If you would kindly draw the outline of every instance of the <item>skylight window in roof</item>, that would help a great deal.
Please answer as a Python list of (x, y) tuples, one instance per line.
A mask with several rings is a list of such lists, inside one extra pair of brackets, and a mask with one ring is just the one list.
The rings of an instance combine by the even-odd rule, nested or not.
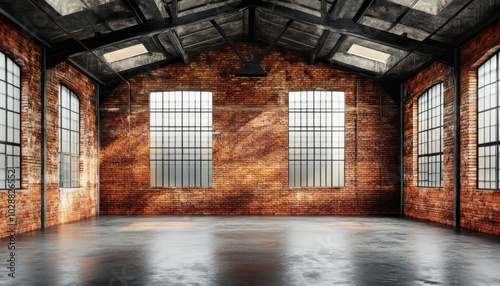
[(417, 10), (430, 14), (434, 15), (438, 15), (449, 3), (453, 1), (454, 0), (389, 0), (389, 1), (405, 6), (409, 7), (413, 9)]
[(379, 62), (386, 63), (389, 58), (392, 55), (380, 51), (369, 48), (355, 44), (353, 44), (346, 53), (372, 60)]
[[(83, 11), (92, 8), (92, 7), (87, 6), (83, 1), (79, 0), (45, 0), (45, 2), (49, 4), (51, 6), (59, 13), (63, 16)], [(89, 2), (93, 4), (95, 3), (95, 6), (98, 6), (112, 2), (113, 0), (95, 0)]]
[(103, 55), (106, 60), (107, 61), (111, 63), (111, 62), (115, 62), (140, 55), (148, 53), (148, 51), (144, 45), (142, 44), (138, 44), (131, 46), (118, 50), (112, 52), (106, 53)]

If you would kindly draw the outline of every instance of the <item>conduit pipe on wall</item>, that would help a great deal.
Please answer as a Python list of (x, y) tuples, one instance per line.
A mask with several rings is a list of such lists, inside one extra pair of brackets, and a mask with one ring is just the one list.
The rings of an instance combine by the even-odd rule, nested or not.
[(383, 96), (382, 92), (379, 92), (379, 214), (382, 214), (382, 205), (383, 183), (383, 169), (382, 171), (383, 165), (382, 159), (383, 157), (383, 104)]
[(40, 218), (41, 228), (43, 232), (46, 228), (46, 204), (47, 176), (46, 178), (47, 170), (47, 163), (46, 156), (47, 142), (46, 127), (47, 123), (46, 114), (46, 95), (47, 85), (46, 62), (46, 47), (42, 47), (41, 56), (41, 117), (41, 178), (41, 214)]
[[(121, 75), (110, 66), (107, 62), (102, 59), (77, 38), (69, 31), (65, 28), (45, 10), (32, 0), (28, 0), (30, 3), (32, 5), (43, 14), (52, 22), (60, 28), (65, 33), (99, 61), (107, 67), (124, 82), (127, 84), (128, 102), (128, 114), (127, 118), (128, 126), (128, 147), (127, 154), (129, 165), (128, 188), (128, 214), (130, 214), (131, 202), (131, 177), (132, 173), (131, 158), (131, 146), (130, 142), (131, 136), (131, 86), (129, 81), (128, 81)], [(46, 210), (42, 201), (42, 218), (44, 218), (46, 214)], [(46, 178), (46, 171), (41, 170), (43, 171), (42, 178)], [(99, 109), (98, 102), (96, 100), (96, 109)], [(97, 205), (99, 205), (99, 197), (95, 199), (97, 200)], [(44, 197), (46, 193), (42, 193), (42, 197)], [(43, 84), (47, 84), (45, 79)], [(46, 144), (46, 139), (42, 144)], [(45, 55), (42, 60), (45, 61)], [(42, 113), (42, 116), (45, 116), (45, 113)], [(99, 208), (96, 212), (99, 213)], [(100, 147), (98, 145), (98, 150)], [(43, 225), (45, 222), (43, 220)], [(99, 177), (99, 174), (96, 175)]]
[(358, 134), (359, 128), (359, 79), (356, 80), (355, 94), (356, 92), (355, 105), (356, 118), (355, 123), (355, 138), (356, 142), (355, 147), (355, 189), (356, 203), (356, 207), (359, 208), (359, 200), (358, 196), (359, 188), (359, 132)]
[(405, 188), (404, 180), (405, 176), (404, 155), (404, 146), (405, 148), (404, 141), (404, 99), (404, 83), (401, 83), (400, 86), (400, 217), (403, 218), (405, 217), (405, 211), (404, 207), (405, 193), (404, 186)]
[(458, 47), (454, 47), (454, 52), (453, 80), (454, 86), (454, 102), (453, 106), (454, 110), (453, 114), (454, 128), (454, 150), (453, 154), (454, 158), (453, 163), (453, 174), (454, 196), (454, 227), (455, 231), (460, 231), (461, 226), (460, 215), (460, 197), (461, 193), (460, 176), (460, 162), (461, 164), (460, 155), (460, 72), (459, 51)]

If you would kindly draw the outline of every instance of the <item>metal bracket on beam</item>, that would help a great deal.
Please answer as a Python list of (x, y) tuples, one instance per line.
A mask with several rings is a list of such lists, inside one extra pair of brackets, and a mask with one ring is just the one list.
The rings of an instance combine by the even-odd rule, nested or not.
[(187, 64), (189, 63), (189, 59), (188, 55), (182, 45), (178, 36), (175, 32), (174, 30), (169, 30), (166, 32), (167, 36), (174, 46), (179, 53), (182, 57), (184, 63)]

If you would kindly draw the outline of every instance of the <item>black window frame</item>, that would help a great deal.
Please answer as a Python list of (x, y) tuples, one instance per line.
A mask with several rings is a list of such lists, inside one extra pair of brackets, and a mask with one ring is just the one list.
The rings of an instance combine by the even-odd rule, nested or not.
[[(477, 148), (476, 146), (477, 156), (476, 168), (477, 182), (476, 186), (478, 189), (493, 190), (500, 189), (500, 130), (500, 99), (498, 98), (500, 94), (500, 52), (496, 52), (481, 64), (477, 68), (477, 131)], [(488, 71), (490, 78), (486, 79), (486, 71), (482, 73), (481, 69), (487, 66), (491, 67)], [(489, 120), (489, 125), (481, 125), (481, 121), (486, 121), (487, 117)], [(493, 63), (496, 65), (494, 69), (496, 79), (491, 73)], [(489, 92), (489, 105), (486, 101), (486, 92)], [(486, 172), (482, 174), (482, 170), (490, 170), (489, 174)], [(487, 165), (488, 168), (482, 167)], [(489, 132), (485, 131), (489, 128)], [(489, 156), (489, 160), (485, 159)], [(487, 176), (490, 180), (486, 180)], [(486, 83), (487, 80), (491, 81)]]
[(288, 111), (289, 115), (288, 128), (289, 141), (288, 152), (288, 187), (293, 188), (340, 188), (345, 186), (345, 109), (346, 104), (345, 91), (331, 90), (306, 90), (289, 92), (289, 98)]
[[(443, 177), (444, 173), (444, 85), (442, 82), (432, 86), (423, 93), (417, 100), (417, 175), (418, 187), (431, 188), (442, 188), (444, 183)], [(437, 175), (440, 178), (437, 180), (433, 177)], [(439, 96), (438, 100), (432, 96)], [(437, 144), (439, 148), (435, 148)]]
[(22, 128), (21, 111), (21, 81), (22, 69), (16, 62), (0, 50), (0, 118), (5, 124), (0, 126), (0, 162), (0, 190), (5, 189), (12, 189), (9, 183), (13, 175), (15, 189), (21, 189), (22, 167), (22, 149), (21, 134)]
[[(75, 92), (66, 86), (61, 84), (59, 90), (59, 188), (80, 188), (80, 122), (80, 100)], [(69, 102), (65, 105), (64, 97), (68, 95)], [(73, 110), (75, 106), (79, 107), (77, 111)], [(66, 110), (70, 117), (65, 117)], [(63, 139), (67, 133), (67, 140)], [(74, 105), (74, 100), (76, 100), (76, 105)]]
[(212, 188), (213, 165), (212, 154), (213, 143), (212, 138), (213, 132), (212, 123), (213, 93), (209, 91), (195, 90), (177, 90), (173, 91), (158, 91), (149, 93), (149, 110), (150, 122), (149, 127), (150, 147), (150, 188)]

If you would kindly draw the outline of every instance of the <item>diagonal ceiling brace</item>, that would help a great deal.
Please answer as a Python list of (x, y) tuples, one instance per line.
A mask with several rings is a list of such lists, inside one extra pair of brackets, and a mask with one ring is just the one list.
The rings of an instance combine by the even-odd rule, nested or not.
[(290, 19), (286, 24), (282, 30), (272, 43), (271, 43), (257, 60), (256, 62), (259, 63), (266, 57), (275, 45), (276, 45), (283, 35), (292, 24), (295, 21), (292, 19)]
[[(222, 36), (235, 52), (240, 59), (245, 65), (238, 71), (236, 73), (237, 76), (267, 76), (267, 74), (264, 70), (259, 64), (269, 53), (278, 42), (283, 35), (291, 25), (295, 21), (291, 18), (286, 24), (271, 44), (267, 47), (256, 61), (253, 60), (253, 48), (251, 45), (251, 57), (250, 61), (247, 60), (239, 49), (227, 35), (221, 27), (217, 23), (215, 20), (211, 20), (212, 25), (217, 29)], [(252, 45), (254, 35), (254, 32), (250, 30), (250, 44)], [(252, 16), (249, 20), (251, 22), (252, 20)]]
[(215, 27), (222, 36), (235, 52), (243, 63), (245, 64), (248, 62), (242, 53), (239, 49), (227, 35), (224, 31), (218, 24), (215, 20), (210, 20), (211, 24)]

